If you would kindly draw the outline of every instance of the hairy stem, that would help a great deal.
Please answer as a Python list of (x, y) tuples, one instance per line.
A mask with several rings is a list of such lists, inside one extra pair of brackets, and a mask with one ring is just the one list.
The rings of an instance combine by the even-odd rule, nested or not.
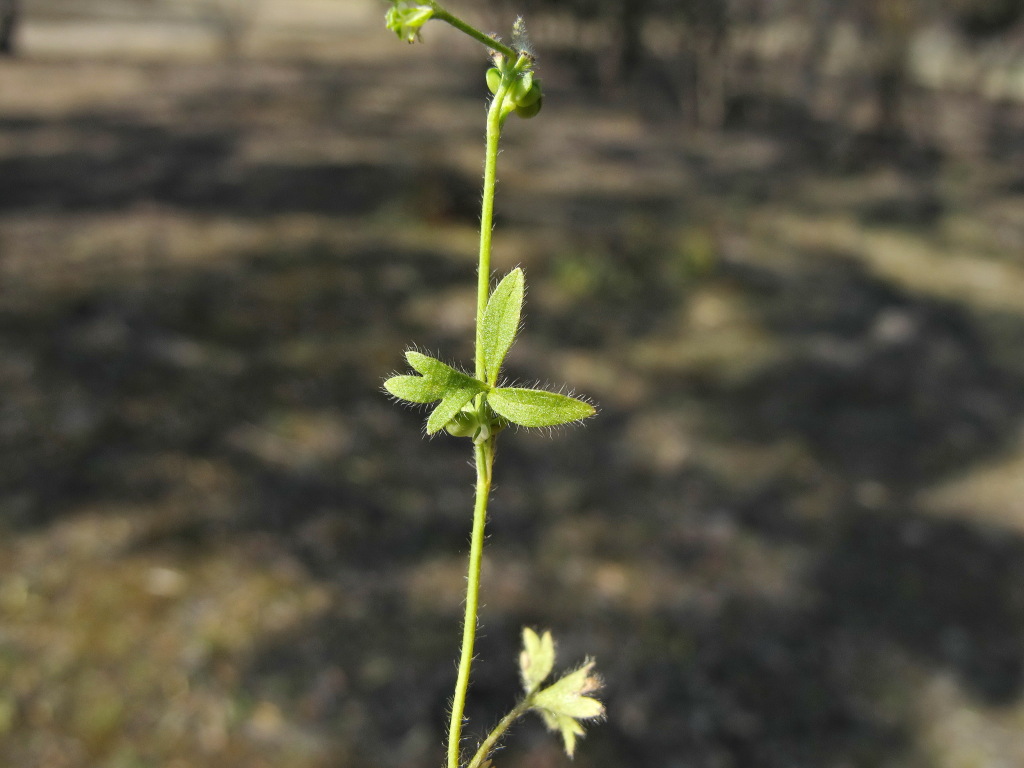
[(485, 367), (482, 351), (483, 347), (481, 337), (483, 316), (489, 296), (490, 288), (493, 216), (496, 181), (496, 170), (501, 127), (501, 108), (508, 86), (503, 82), (492, 99), (487, 118), (486, 143), (483, 190), (481, 212), (481, 222), (478, 267), (475, 354), (475, 374), (478, 379), (485, 380)]
[[(461, 734), (478, 622), (479, 590), (487, 507), (491, 484), (495, 437), (491, 437), (474, 446), (477, 478), (461, 651), (449, 731), (447, 768), (459, 768), (461, 755)], [(511, 74), (503, 78), (489, 106), (487, 123), (478, 272), (475, 348), (475, 376), (482, 381), (486, 378), (481, 334), (483, 318), (490, 291), (492, 236), (497, 160), (505, 98), (515, 76)], [(441, 18), (477, 38), (478, 33), (432, 3), (436, 18)], [(513, 73), (529, 62), (525, 55), (519, 55)], [(483, 398), (479, 397), (478, 408), (484, 408)], [(509, 49), (511, 56), (517, 55)]]
[(479, 768), (511, 725), (520, 717), (528, 711), (532, 703), (532, 694), (518, 703), (509, 713), (505, 715), (480, 745), (476, 753), (466, 768)]
[[(503, 79), (490, 104), (487, 116), (486, 143), (482, 202), (477, 292), (475, 376), (484, 381), (485, 375), (481, 335), (483, 318), (490, 291), (492, 236), (498, 150), (501, 131), (503, 109), (506, 95), (512, 83), (512, 75)], [(529, 61), (525, 54), (519, 56), (512, 73), (518, 72), (520, 68), (527, 65)]]
[(516, 51), (492, 37), (485, 34), (450, 13), (436, 2), (429, 0), (429, 4), (433, 11), (433, 18), (443, 21), (477, 40), (492, 49), (501, 53), (511, 60), (516, 59), (518, 55)]
[(459, 768), (460, 760), (461, 733), (477, 628), (480, 579), (487, 509), (491, 485), (491, 472), (494, 456), (494, 443), (492, 438), (475, 447), (475, 461), (477, 478), (468, 572), (466, 601), (461, 654), (451, 716), (448, 747), (448, 768)]

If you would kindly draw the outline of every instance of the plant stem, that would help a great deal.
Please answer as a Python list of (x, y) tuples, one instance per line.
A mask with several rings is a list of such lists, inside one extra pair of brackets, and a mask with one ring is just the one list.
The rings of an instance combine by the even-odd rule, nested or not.
[(491, 472), (494, 456), (494, 442), (492, 438), (475, 446), (476, 484), (474, 514), (468, 572), (466, 601), (461, 654), (451, 716), (448, 747), (448, 768), (459, 768), (461, 732), (474, 648), (477, 625), (480, 579), (487, 509), (491, 484)]
[(517, 52), (494, 38), (483, 33), (450, 13), (436, 2), (429, 0), (429, 4), (433, 11), (432, 18), (440, 20), (445, 22), (512, 60), (517, 58)]
[(481, 744), (476, 753), (466, 768), (479, 768), (483, 763), (512, 723), (528, 711), (532, 702), (532, 694), (519, 702), (495, 727)]
[[(480, 578), (486, 518), (495, 448), (495, 436), (474, 445), (477, 478), (468, 572), (462, 645), (449, 729), (447, 768), (460, 768), (461, 733), (478, 621)], [(497, 161), (504, 101), (517, 71), (529, 61), (525, 55), (519, 55), (512, 73), (504, 76), (488, 108), (481, 219), (481, 230), (478, 269), (476, 326), (475, 337), (475, 376), (482, 381), (486, 376), (481, 334), (483, 318), (490, 292), (492, 236)], [(473, 30), (432, 3), (436, 16), (477, 37)], [(483, 409), (483, 398), (479, 397), (477, 406)]]
[(486, 143), (481, 218), (480, 241), (478, 267), (475, 355), (475, 374), (478, 379), (484, 380), (485, 374), (481, 337), (483, 316), (489, 296), (490, 288), (492, 235), (498, 149), (501, 129), (501, 109), (508, 86), (503, 82), (491, 101), (487, 116)]
[[(496, 169), (505, 97), (512, 83), (512, 76), (503, 79), (490, 104), (487, 116), (486, 141), (483, 190), (481, 212), (481, 221), (477, 292), (475, 376), (483, 382), (485, 375), (481, 336), (483, 316), (490, 293), (491, 258), (494, 204), (496, 184)], [(518, 58), (512, 72), (517, 72), (530, 61), (523, 53)]]

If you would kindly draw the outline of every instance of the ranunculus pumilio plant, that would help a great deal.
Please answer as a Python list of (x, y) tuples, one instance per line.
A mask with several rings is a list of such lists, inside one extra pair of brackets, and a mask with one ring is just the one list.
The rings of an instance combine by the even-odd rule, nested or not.
[(512, 269), (492, 290), (491, 243), (499, 139), (504, 125), (512, 113), (522, 118), (536, 117), (543, 103), (541, 84), (534, 71), (534, 59), (521, 18), (513, 25), (511, 46), (477, 30), (433, 1), (392, 0), (385, 24), (401, 39), (411, 43), (420, 40), (422, 28), (429, 20), (442, 20), (491, 48), (492, 65), (483, 75), (492, 96), (487, 114), (476, 311), (474, 373), (464, 372), (418, 350), (409, 350), (404, 355), (413, 372), (393, 375), (384, 382), (385, 391), (405, 403), (433, 406), (425, 424), (428, 436), (445, 431), (451, 436), (471, 438), (477, 475), (460, 660), (452, 704), (448, 739), (447, 768), (483, 768), (490, 765), (490, 756), (510, 725), (530, 710), (538, 713), (547, 727), (561, 735), (566, 753), (572, 757), (584, 722), (604, 716), (604, 706), (593, 695), (601, 685), (591, 660), (546, 686), (555, 662), (554, 640), (548, 630), (541, 635), (524, 628), (520, 667), (524, 696), (483, 740), (468, 761), (463, 760), (461, 736), (477, 628), (481, 566), (486, 519), (497, 437), (511, 424), (526, 428), (548, 428), (581, 421), (595, 414), (595, 407), (585, 399), (542, 389), (505, 385), (501, 380), (502, 365), (520, 329), (526, 279), (521, 268)]

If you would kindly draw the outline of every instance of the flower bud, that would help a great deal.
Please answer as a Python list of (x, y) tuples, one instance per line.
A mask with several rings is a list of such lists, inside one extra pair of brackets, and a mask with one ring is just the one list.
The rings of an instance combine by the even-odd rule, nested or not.
[(486, 82), (489, 89), (492, 94), (496, 94), (501, 82), (502, 77), (499, 68), (493, 67), (486, 71)]
[(540, 112), (543, 101), (542, 97), (538, 97), (537, 99), (527, 106), (517, 106), (515, 110), (518, 116), (525, 119), (529, 119), (536, 116)]
[(526, 71), (517, 78), (512, 85), (509, 91), (510, 96), (517, 106), (523, 105), (523, 100), (529, 93), (534, 83), (534, 77), (532, 71)]
[(531, 85), (522, 95), (517, 95), (515, 99), (517, 106), (522, 107), (528, 107), (538, 102), (542, 99), (541, 80), (530, 77)]
[(451, 435), (457, 437), (474, 437), (479, 429), (480, 425), (479, 420), (475, 411), (462, 410), (445, 426), (445, 430)]

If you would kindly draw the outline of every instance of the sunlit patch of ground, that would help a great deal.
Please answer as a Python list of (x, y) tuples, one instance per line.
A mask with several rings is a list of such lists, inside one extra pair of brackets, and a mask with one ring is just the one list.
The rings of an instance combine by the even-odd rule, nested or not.
[(213, 759), (239, 765), (318, 765), (325, 751), (324, 737), (302, 728), (282, 711), (282, 703), (238, 690), (239, 676), (261, 637), (296, 627), (322, 613), (331, 598), (271, 546), (224, 544), (209, 552), (152, 552), (144, 544), (175, 511), (169, 504), (166, 509), (85, 509), (37, 534), (24, 534), (3, 545), (0, 599), (5, 616), (0, 673), (5, 682), (2, 701), (3, 759), (18, 765), (161, 765), (177, 759)]

